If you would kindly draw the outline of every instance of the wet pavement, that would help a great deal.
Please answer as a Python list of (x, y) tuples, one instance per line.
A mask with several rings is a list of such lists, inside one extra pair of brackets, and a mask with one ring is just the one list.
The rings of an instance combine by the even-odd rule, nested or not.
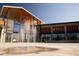
[(16, 47), (8, 48), (2, 51), (6, 52), (3, 54), (11, 55), (24, 54), (26, 54), (37, 53), (37, 54), (41, 52), (46, 52), (58, 50), (57, 48), (49, 48), (45, 47), (33, 46), (29, 46), (25, 47)]

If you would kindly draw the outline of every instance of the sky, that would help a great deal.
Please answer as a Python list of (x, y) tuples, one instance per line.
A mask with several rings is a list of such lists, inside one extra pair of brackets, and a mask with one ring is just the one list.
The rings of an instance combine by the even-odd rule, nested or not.
[(4, 5), (17, 6), (23, 7), (32, 13), (36, 16), (41, 19), (46, 23), (55, 23), (66, 22), (79, 21), (79, 4), (77, 3), (0, 3), (0, 7), (2, 7)]

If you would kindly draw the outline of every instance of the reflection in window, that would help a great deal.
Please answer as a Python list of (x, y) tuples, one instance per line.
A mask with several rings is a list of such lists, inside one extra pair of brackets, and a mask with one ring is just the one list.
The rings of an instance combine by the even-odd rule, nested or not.
[(18, 42), (21, 40), (19, 40), (20, 38), (20, 23), (19, 23), (16, 21), (14, 21), (14, 25), (13, 34), (13, 40), (11, 41), (15, 41), (14, 40)]
[(16, 21), (14, 21), (14, 28), (13, 32), (16, 33), (18, 33), (20, 29), (20, 24)]

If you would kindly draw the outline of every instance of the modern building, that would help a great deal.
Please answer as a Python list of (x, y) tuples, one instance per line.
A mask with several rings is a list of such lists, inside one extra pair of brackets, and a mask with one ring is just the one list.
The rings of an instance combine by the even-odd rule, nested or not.
[(69, 22), (59, 23), (47, 24), (37, 25), (37, 42), (50, 42), (48, 43), (53, 42), (79, 42), (79, 21), (75, 21), (77, 22)]
[(57, 42), (79, 42), (79, 21), (73, 22), (56, 23), (48, 24), (44, 24), (44, 22), (40, 19), (38, 18), (30, 12), (22, 7), (10, 6), (3, 6), (0, 14), (0, 41), (1, 43), (10, 42), (44, 42), (48, 43)]
[(35, 42), (36, 40), (36, 25), (43, 24), (44, 22), (40, 19), (38, 18), (30, 12), (22, 7), (10, 6), (3, 6), (0, 14), (0, 41), (1, 43), (10, 42)]

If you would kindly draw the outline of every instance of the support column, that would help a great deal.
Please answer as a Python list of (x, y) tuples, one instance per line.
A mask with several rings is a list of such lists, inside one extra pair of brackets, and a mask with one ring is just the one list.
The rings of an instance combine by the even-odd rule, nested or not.
[(50, 40), (54, 39), (53, 38), (52, 36), (53, 36), (52, 26), (50, 24), (51, 28), (51, 39)]
[(5, 43), (6, 33), (5, 32), (5, 28), (3, 26), (1, 33), (1, 43)]
[(33, 33), (34, 33), (33, 37), (34, 36), (33, 42), (36, 42), (36, 38), (37, 34), (36, 36), (37, 33), (36, 28), (35, 26)]
[(5, 27), (6, 24), (5, 17), (3, 17), (4, 25), (2, 27), (1, 36), (0, 40), (1, 38), (0, 42), (2, 43), (5, 43), (6, 37), (6, 25)]
[(65, 38), (67, 41), (67, 28), (65, 24), (64, 28), (65, 30)]

